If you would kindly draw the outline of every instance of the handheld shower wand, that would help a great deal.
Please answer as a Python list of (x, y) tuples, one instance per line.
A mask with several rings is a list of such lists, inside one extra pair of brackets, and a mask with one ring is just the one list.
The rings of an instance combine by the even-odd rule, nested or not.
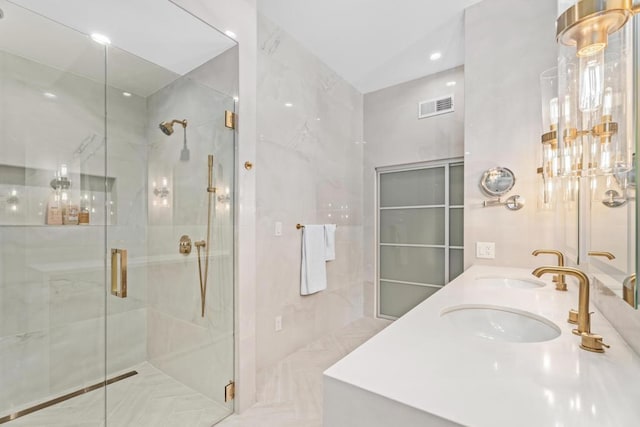
[[(195, 242), (198, 255), (198, 264), (200, 284), (201, 300), (201, 316), (205, 318), (205, 309), (209, 262), (210, 244), (210, 235), (212, 207), (212, 200), (216, 189), (213, 185), (213, 177), (214, 155), (208, 155), (208, 185), (206, 190), (208, 195), (207, 226), (207, 231), (206, 238), (207, 239)], [(204, 265), (204, 274), (203, 276), (201, 257), (201, 248), (204, 247), (205, 256)]]

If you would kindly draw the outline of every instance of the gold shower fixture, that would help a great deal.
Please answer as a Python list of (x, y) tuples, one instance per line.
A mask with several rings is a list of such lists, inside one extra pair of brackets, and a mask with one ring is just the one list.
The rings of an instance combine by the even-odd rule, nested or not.
[(175, 123), (182, 125), (182, 126), (185, 130), (187, 126), (187, 119), (180, 120), (176, 119), (174, 119), (169, 122), (170, 121), (164, 121), (159, 124), (159, 128), (167, 135), (171, 135), (174, 131), (173, 127)]

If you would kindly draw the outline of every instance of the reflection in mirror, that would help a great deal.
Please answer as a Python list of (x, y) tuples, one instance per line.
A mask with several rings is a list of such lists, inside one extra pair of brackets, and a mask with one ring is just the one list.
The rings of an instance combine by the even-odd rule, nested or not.
[(601, 176), (588, 178), (590, 200), (588, 245), (589, 255), (588, 263), (590, 270), (595, 278), (611, 292), (623, 299), (635, 308), (637, 306), (635, 294), (636, 250), (636, 223), (635, 178), (627, 179), (633, 173), (629, 173), (627, 177)]
[(501, 196), (509, 192), (515, 184), (515, 176), (510, 169), (502, 167), (494, 167), (484, 172), (480, 182), (481, 189), (489, 196)]

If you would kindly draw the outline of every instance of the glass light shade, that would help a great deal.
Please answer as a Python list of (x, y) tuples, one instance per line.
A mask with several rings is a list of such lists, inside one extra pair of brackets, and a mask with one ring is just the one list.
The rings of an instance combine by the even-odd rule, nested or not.
[(558, 67), (554, 67), (544, 71), (540, 77), (542, 110), (542, 132), (545, 133), (557, 129), (559, 115), (558, 86)]
[(579, 110), (583, 112), (593, 112), (598, 110), (602, 105), (602, 101), (604, 89), (604, 50), (601, 50), (590, 56), (583, 56), (579, 58), (580, 69), (579, 72)]
[(633, 76), (632, 47), (632, 20), (617, 31), (609, 34), (605, 48), (598, 51), (594, 49), (590, 55), (579, 56), (576, 46), (559, 45), (558, 76), (558, 95), (560, 114), (558, 129), (558, 150), (560, 158), (560, 176), (585, 176), (619, 174), (631, 169), (634, 150), (632, 111)]

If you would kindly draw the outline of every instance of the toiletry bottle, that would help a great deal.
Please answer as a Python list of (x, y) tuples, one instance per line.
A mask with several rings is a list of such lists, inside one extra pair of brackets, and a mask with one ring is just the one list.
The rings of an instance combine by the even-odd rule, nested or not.
[(86, 198), (81, 200), (80, 206), (80, 210), (78, 216), (78, 224), (81, 225), (89, 225), (90, 221), (90, 211), (88, 206), (88, 202)]
[(53, 190), (50, 196), (47, 205), (46, 225), (62, 225), (63, 222), (62, 211), (60, 200), (60, 192), (57, 190)]
[(63, 225), (78, 225), (79, 219), (79, 206), (75, 203), (70, 201), (63, 207)]

